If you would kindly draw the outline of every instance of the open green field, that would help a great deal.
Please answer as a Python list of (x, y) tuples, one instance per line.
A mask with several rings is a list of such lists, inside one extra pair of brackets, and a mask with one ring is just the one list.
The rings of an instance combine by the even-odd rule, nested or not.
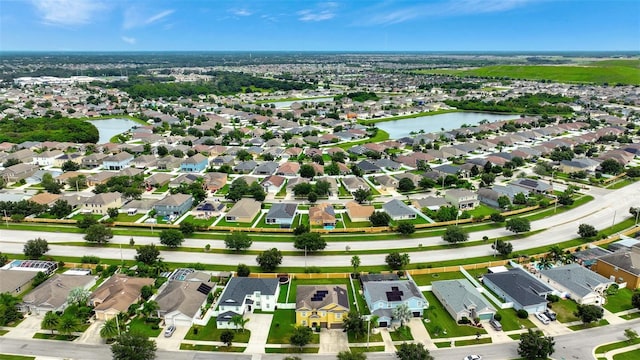
[(536, 80), (548, 80), (569, 83), (580, 83), (615, 84), (636, 85), (640, 84), (640, 60), (607, 60), (581, 65), (498, 65), (466, 70), (445, 69), (431, 70), (418, 70), (417, 73), (430, 74), (446, 74), (462, 76), (473, 76)]

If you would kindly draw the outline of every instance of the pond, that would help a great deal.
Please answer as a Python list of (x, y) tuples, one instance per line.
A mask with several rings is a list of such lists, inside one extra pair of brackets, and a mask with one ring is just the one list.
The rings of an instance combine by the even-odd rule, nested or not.
[(87, 121), (92, 124), (98, 129), (99, 133), (99, 139), (98, 143), (101, 144), (108, 143), (113, 136), (126, 132), (132, 128), (141, 125), (136, 122), (132, 120), (124, 118), (113, 118), (111, 119), (91, 120)]
[(515, 119), (519, 117), (518, 115), (509, 115), (467, 112), (455, 112), (429, 116), (425, 116), (377, 123), (376, 126), (388, 133), (391, 139), (398, 139), (404, 137), (409, 136), (411, 132), (418, 132), (422, 130), (426, 133), (440, 132), (441, 129), (448, 130), (459, 128), (464, 124), (471, 125), (476, 125), (481, 121), (485, 119), (491, 122), (509, 119)]

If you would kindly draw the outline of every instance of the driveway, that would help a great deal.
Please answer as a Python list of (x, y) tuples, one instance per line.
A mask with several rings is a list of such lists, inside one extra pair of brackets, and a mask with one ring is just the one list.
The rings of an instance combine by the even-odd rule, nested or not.
[(347, 333), (340, 329), (322, 329), (320, 335), (320, 339), (319, 354), (336, 354), (342, 351), (349, 351), (348, 338)]
[(104, 340), (100, 336), (100, 331), (104, 324), (104, 320), (96, 320), (90, 325), (80, 338), (79, 338), (74, 341), (78, 343), (91, 344), (103, 344)]
[(166, 327), (162, 327), (162, 331), (155, 340), (158, 349), (172, 351), (179, 350), (181, 343), (191, 327), (185, 326), (176, 326), (176, 329), (172, 336), (168, 338), (164, 336), (164, 331)]
[(273, 316), (272, 314), (258, 314), (252, 313), (247, 315), (248, 321), (244, 327), (252, 332), (245, 353), (251, 353), (255, 354), (258, 353), (263, 354), (265, 351), (265, 347)]
[(41, 327), (40, 325), (43, 318), (35, 315), (25, 315), (25, 319), (19, 324), (15, 327), (10, 330), (5, 336), (6, 337), (16, 338), (23, 339), (32, 339), (34, 334), (40, 331)]
[(427, 348), (432, 349), (436, 348), (428, 333), (422, 320), (422, 318), (412, 318), (407, 325), (410, 329), (412, 335), (415, 341), (424, 344)]
[(535, 325), (547, 335), (550, 336), (564, 335), (565, 334), (572, 333), (573, 331), (569, 329), (563, 324), (558, 321), (551, 321), (546, 325), (536, 318), (534, 314), (530, 314), (529, 318)]

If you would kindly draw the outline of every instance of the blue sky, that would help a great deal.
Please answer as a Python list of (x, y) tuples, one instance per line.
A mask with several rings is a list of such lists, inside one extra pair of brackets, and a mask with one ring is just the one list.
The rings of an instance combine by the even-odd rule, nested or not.
[(598, 51), (614, 50), (640, 51), (640, 0), (396, 0), (379, 1), (371, 0), (329, 1), (287, 0), (0, 0), (0, 50), (55, 51), (139, 51), (162, 50), (257, 51), (288, 50), (311, 51)]

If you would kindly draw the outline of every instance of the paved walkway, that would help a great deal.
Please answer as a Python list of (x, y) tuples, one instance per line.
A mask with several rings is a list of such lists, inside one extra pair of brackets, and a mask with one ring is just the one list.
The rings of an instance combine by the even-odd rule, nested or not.
[(273, 316), (272, 314), (257, 314), (253, 313), (248, 315), (249, 320), (244, 327), (252, 332), (245, 353), (264, 353), (268, 335)]
[(380, 333), (384, 342), (385, 350), (385, 352), (390, 353), (392, 353), (396, 351), (396, 349), (393, 343), (393, 341), (389, 333), (388, 329), (384, 328), (386, 329), (380, 329)]
[(425, 327), (422, 318), (412, 318), (407, 325), (410, 329), (412, 335), (415, 341), (415, 342), (423, 344), (429, 349), (436, 349), (436, 347)]
[(606, 319), (609, 323), (610, 324), (620, 324), (625, 322), (627, 321), (619, 317), (619, 316), (623, 314), (619, 313), (615, 314), (603, 308), (604, 312), (603, 315), (603, 319)]

